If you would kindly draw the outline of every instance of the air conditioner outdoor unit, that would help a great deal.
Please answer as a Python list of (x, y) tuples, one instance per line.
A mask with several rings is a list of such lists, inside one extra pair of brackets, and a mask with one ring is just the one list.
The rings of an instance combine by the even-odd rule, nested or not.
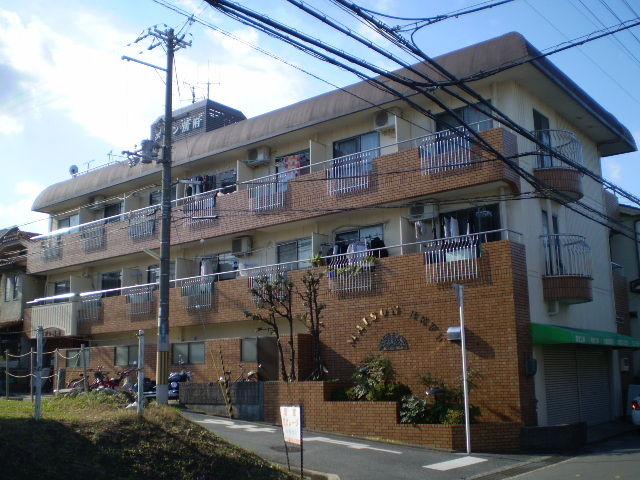
[(248, 155), (245, 164), (253, 168), (258, 166), (263, 165), (268, 163), (270, 159), (270, 148), (266, 146), (261, 146), (248, 150)]
[(410, 221), (418, 221), (433, 218), (436, 216), (436, 210), (434, 204), (427, 204), (418, 203), (410, 205), (408, 213), (408, 217)]
[(252, 237), (248, 236), (243, 236), (232, 239), (232, 255), (239, 257), (245, 256), (251, 254), (252, 246)]
[(396, 108), (381, 110), (374, 115), (373, 122), (373, 129), (377, 131), (382, 131), (391, 130), (395, 129), (395, 116), (400, 115), (400, 109)]
[(93, 211), (100, 210), (104, 209), (104, 206), (105, 196), (101, 195), (97, 195), (89, 198), (89, 202), (88, 209)]

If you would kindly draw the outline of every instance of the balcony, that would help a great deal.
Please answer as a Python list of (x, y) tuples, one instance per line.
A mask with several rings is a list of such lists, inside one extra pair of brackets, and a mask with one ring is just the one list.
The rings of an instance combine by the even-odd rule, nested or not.
[[(312, 164), (293, 171), (241, 182), (237, 191), (226, 193), (222, 189), (172, 201), (172, 241), (174, 245), (197, 242), (202, 239), (241, 234), (249, 230), (320, 217), (334, 210), (357, 209), (385, 203), (400, 202), (429, 195), (482, 185), (505, 186), (516, 192), (519, 188), (519, 180), (516, 174), (503, 163), (494, 160), (488, 152), (472, 150), (472, 166), (465, 161), (454, 162), (455, 144), (449, 142), (446, 148), (449, 162), (429, 167), (424, 147), (437, 137), (428, 136), (417, 138), (359, 153)], [(41, 273), (57, 269), (134, 253), (158, 247), (159, 206), (152, 206), (35, 237), (29, 242), (29, 273)], [(507, 155), (515, 154), (515, 136), (502, 128), (494, 128), (480, 133), (493, 147)], [(250, 216), (225, 215), (218, 217), (218, 212), (256, 212)], [(438, 172), (437, 178), (432, 175), (432, 170)]]
[[(371, 303), (395, 304), (397, 298), (438, 299), (442, 297), (443, 284), (454, 281), (471, 283), (475, 288), (486, 289), (488, 295), (496, 295), (502, 282), (507, 282), (505, 289), (513, 288), (510, 278), (516, 268), (520, 268), (525, 276), (524, 263), (518, 263), (525, 258), (523, 247), (519, 242), (520, 234), (506, 229), (491, 232), (425, 242), (415, 242), (388, 246), (347, 255), (329, 256), (323, 258), (323, 266), (317, 268), (325, 273), (320, 285), (320, 294), (330, 302), (331, 308), (338, 309), (336, 314), (348, 318), (355, 311), (371, 311)], [(246, 322), (245, 311), (255, 311), (258, 298), (250, 290), (260, 288), (260, 278), (264, 278), (273, 284), (278, 278), (284, 278), (300, 288), (302, 276), (309, 264), (307, 260), (217, 273), (203, 276), (172, 280), (170, 291), (170, 324), (172, 328), (215, 323)], [(77, 335), (89, 335), (157, 328), (158, 284), (148, 284), (56, 297), (56, 301), (67, 302), (44, 306), (58, 310), (50, 317), (65, 318), (60, 312), (78, 309)], [(27, 310), (27, 317), (41, 314), (36, 311), (42, 306), (35, 306)], [(288, 292), (283, 288), (273, 292), (282, 299)], [(300, 308), (298, 295), (292, 295), (292, 302)], [(487, 278), (492, 281), (477, 281)]]
[(288, 189), (288, 182), (292, 174), (286, 172), (265, 177), (256, 180), (249, 189), (250, 205), (251, 212), (261, 212), (274, 210), (284, 206), (285, 202), (285, 196)]
[(367, 292), (372, 291), (374, 286), (373, 271), (375, 263), (376, 250), (365, 250), (358, 252), (350, 253), (328, 257), (325, 260), (328, 266), (327, 273), (329, 287), (329, 291), (334, 294), (343, 294)]
[(213, 293), (215, 276), (211, 275), (205, 276), (186, 279), (181, 281), (180, 294), (182, 298), (184, 309), (190, 311), (194, 311), (211, 308), (213, 305)]
[(326, 169), (327, 187), (328, 194), (332, 196), (338, 195), (342, 195), (369, 189), (370, 183), (370, 176), (373, 166), (372, 159), (380, 156), (380, 148), (374, 149), (340, 157), (332, 160), (330, 166)]
[(567, 196), (570, 202), (578, 200), (583, 197), (582, 178), (582, 173), (573, 166), (563, 160), (567, 159), (580, 166), (583, 166), (583, 155), (582, 146), (573, 132), (564, 130), (537, 130), (531, 132), (539, 141), (548, 146), (548, 149), (543, 149), (533, 143), (533, 148), (535, 152), (535, 162), (533, 172), (536, 178), (563, 194), (556, 199), (562, 203), (567, 203)]
[(544, 259), (543, 277), (542, 277), (544, 297), (545, 301), (556, 301), (567, 304), (583, 303), (592, 301), (592, 289), (591, 284), (592, 280), (590, 247), (582, 235), (558, 234), (556, 235), (545, 235), (541, 236)]
[[(467, 134), (452, 130), (445, 130), (425, 137), (421, 142), (419, 147), (421, 162), (421, 169), (422, 175), (435, 175), (458, 171), (463, 168), (476, 164), (481, 158), (481, 148), (473, 144)], [(478, 132), (491, 130), (492, 120), (486, 120), (468, 125), (469, 127)]]
[(37, 299), (27, 303), (31, 305), (30, 314), (30, 331), (27, 332), (30, 338), (35, 338), (38, 327), (43, 327), (45, 336), (74, 336), (77, 334), (78, 314), (78, 296), (72, 293)]

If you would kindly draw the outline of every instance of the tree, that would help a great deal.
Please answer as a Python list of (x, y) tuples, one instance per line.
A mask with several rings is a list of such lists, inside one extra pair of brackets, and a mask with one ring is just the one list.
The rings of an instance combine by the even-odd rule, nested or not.
[[(296, 381), (295, 356), (295, 351), (293, 331), (294, 316), (292, 306), (294, 284), (284, 274), (279, 274), (272, 280), (266, 275), (257, 278), (250, 292), (257, 301), (257, 308), (265, 312), (252, 313), (245, 310), (244, 315), (248, 318), (261, 323), (265, 326), (257, 330), (266, 331), (275, 336), (280, 359), (281, 374), (284, 381)], [(278, 323), (282, 320), (286, 320), (289, 329), (290, 361), (290, 368), (287, 370), (280, 334), (280, 329)]]
[(304, 288), (302, 291), (295, 289), (304, 306), (306, 311), (296, 317), (304, 324), (312, 338), (312, 362), (314, 368), (310, 376), (310, 380), (322, 380), (327, 370), (321, 357), (320, 338), (321, 331), (324, 326), (321, 320), (322, 311), (326, 308), (325, 304), (319, 302), (319, 295), (320, 283), (324, 275), (323, 273), (316, 273), (309, 268), (302, 277), (302, 281)]

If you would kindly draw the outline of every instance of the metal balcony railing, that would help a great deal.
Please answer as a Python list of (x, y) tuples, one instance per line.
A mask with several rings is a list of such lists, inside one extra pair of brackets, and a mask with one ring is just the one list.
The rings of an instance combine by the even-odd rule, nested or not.
[(125, 302), (129, 316), (138, 316), (149, 315), (152, 310), (152, 306), (154, 302), (154, 295), (153, 293), (156, 287), (156, 284), (148, 284), (146, 285), (131, 287), (126, 290), (125, 297)]
[(99, 321), (101, 317), (102, 307), (102, 294), (84, 294), (80, 294), (78, 320), (81, 322), (89, 322), (93, 323)]
[(370, 174), (372, 170), (372, 160), (380, 155), (380, 148), (369, 150), (340, 157), (332, 160), (332, 165), (326, 169), (326, 177), (328, 181), (328, 195), (336, 195), (350, 193), (356, 191), (368, 189), (370, 180)]
[(49, 237), (45, 238), (40, 241), (41, 256), (44, 261), (51, 261), (56, 260), (62, 258), (62, 239), (59, 235)]
[[(283, 284), (288, 280), (287, 272), (291, 269), (291, 265), (299, 262), (290, 262), (288, 263), (278, 264), (252, 268), (242, 272), (249, 276), (248, 285), (250, 291), (262, 291), (266, 286), (266, 284), (272, 285), (275, 290), (275, 294), (282, 299), (287, 294)], [(252, 300), (259, 301), (258, 295), (254, 295)]]
[(214, 280), (215, 276), (210, 275), (206, 276), (187, 279), (181, 282), (181, 296), (183, 300), (183, 305), (186, 310), (194, 310), (210, 308), (213, 304), (213, 294)]
[(592, 278), (590, 248), (585, 238), (581, 235), (559, 234), (552, 235), (542, 235), (541, 237), (544, 254), (544, 275), (548, 277), (573, 276)]
[(371, 291), (373, 287), (373, 277), (374, 259), (375, 251), (371, 250), (367, 250), (359, 252), (337, 255), (328, 258), (327, 276), (329, 281), (329, 288), (332, 293), (346, 293)]
[(216, 198), (220, 189), (218, 189), (182, 199), (182, 209), (188, 225), (205, 225), (215, 220), (216, 214)]
[(488, 234), (480, 233), (446, 238), (429, 241), (424, 243), (422, 248), (424, 252), (427, 282), (431, 283), (470, 280), (478, 277), (478, 259), (482, 253), (480, 248), (482, 237)]
[(104, 224), (100, 223), (91, 223), (80, 227), (80, 235), (83, 240), (84, 251), (88, 253), (104, 249), (106, 246), (106, 237)]
[(288, 180), (293, 177), (295, 173), (284, 172), (260, 179), (254, 182), (256, 184), (249, 188), (250, 208), (252, 212), (259, 212), (279, 208), (284, 206), (286, 192), (288, 189)]
[(131, 239), (138, 239), (147, 238), (153, 236), (155, 232), (156, 219), (155, 217), (157, 208), (152, 208), (150, 209), (146, 209), (130, 212), (128, 215), (128, 234)]
[[(451, 171), (472, 164), (474, 160), (472, 153), (472, 143), (468, 134), (463, 131), (461, 126), (461, 131), (451, 130), (445, 130), (426, 136), (419, 146), (420, 157), (421, 161), (421, 171), (423, 175), (427, 175), (441, 173)], [(475, 131), (483, 131), (492, 128), (492, 120), (490, 119), (468, 125)]]
[(546, 130), (535, 130), (531, 132), (539, 141), (549, 148), (543, 148), (533, 143), (533, 150), (536, 156), (536, 169), (556, 168), (569, 169), (575, 169), (563, 160), (563, 157), (579, 165), (583, 165), (583, 154), (582, 145), (573, 132), (565, 130), (552, 129)]

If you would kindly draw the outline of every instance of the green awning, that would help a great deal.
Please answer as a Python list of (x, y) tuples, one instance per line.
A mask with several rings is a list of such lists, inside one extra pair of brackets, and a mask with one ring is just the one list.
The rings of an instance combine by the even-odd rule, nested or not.
[(640, 338), (633, 337), (617, 333), (604, 331), (579, 329), (545, 324), (532, 323), (533, 345), (540, 345), (569, 344), (577, 344), (599, 346), (604, 346), (618, 348), (640, 348)]

